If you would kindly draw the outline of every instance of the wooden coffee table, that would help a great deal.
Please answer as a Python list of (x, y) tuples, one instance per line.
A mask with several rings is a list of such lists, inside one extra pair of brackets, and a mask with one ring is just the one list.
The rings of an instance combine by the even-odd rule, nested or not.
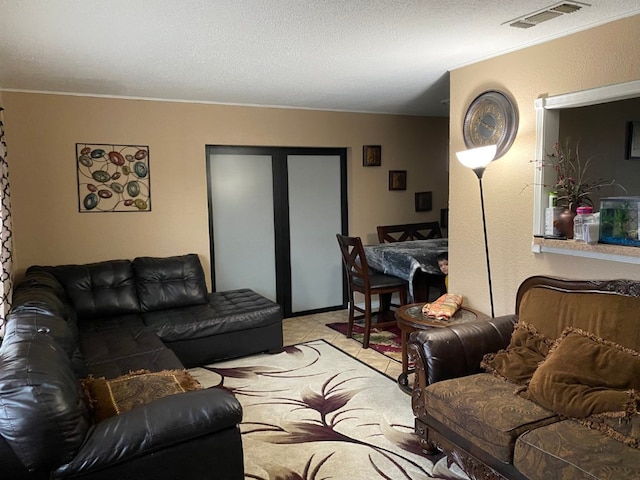
[(427, 303), (424, 302), (405, 305), (398, 308), (395, 313), (398, 326), (401, 331), (402, 361), (402, 372), (398, 378), (398, 383), (403, 390), (410, 391), (408, 384), (408, 359), (407, 342), (409, 335), (412, 331), (431, 328), (445, 328), (457, 324), (465, 323), (481, 319), (489, 319), (490, 317), (483, 313), (466, 307), (461, 307), (451, 319), (447, 321), (428, 317), (422, 313), (422, 307)]

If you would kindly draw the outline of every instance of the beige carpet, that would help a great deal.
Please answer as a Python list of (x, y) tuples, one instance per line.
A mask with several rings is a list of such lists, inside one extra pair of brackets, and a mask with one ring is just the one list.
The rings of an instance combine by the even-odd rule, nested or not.
[(322, 340), (317, 340), (289, 347), (279, 354), (253, 356), (190, 370), (205, 387), (218, 384), (221, 375), (224, 386), (234, 392), (243, 407), (242, 433), (245, 464), (245, 478), (265, 480), (283, 479), (296, 480), (344, 479), (348, 480), (397, 479), (410, 480), (431, 479), (465, 479), (464, 474), (454, 466), (448, 470), (445, 458), (426, 457), (421, 454), (417, 438), (413, 432), (413, 418), (409, 396), (400, 391), (394, 380), (382, 374)]

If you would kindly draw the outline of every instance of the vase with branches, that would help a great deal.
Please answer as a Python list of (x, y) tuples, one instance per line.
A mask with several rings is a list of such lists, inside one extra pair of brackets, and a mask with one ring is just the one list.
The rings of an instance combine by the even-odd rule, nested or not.
[(619, 187), (626, 192), (626, 190), (613, 179), (606, 179), (592, 176), (590, 170), (592, 163), (596, 157), (591, 155), (584, 161), (580, 154), (580, 140), (576, 141), (575, 149), (571, 144), (571, 138), (567, 137), (562, 147), (558, 142), (554, 146), (554, 150), (551, 154), (547, 154), (547, 160), (542, 166), (551, 166), (556, 174), (555, 184), (550, 185), (551, 190), (557, 193), (558, 204), (574, 212), (578, 206), (594, 206), (591, 197), (593, 193), (604, 187)]

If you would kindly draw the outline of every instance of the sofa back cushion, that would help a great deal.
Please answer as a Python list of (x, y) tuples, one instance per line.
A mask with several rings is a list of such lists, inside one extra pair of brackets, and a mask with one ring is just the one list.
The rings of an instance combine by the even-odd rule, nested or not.
[(78, 320), (97, 316), (106, 317), (141, 312), (136, 291), (133, 269), (130, 260), (114, 260), (82, 265), (69, 265), (49, 267), (49, 271), (61, 282), (70, 301), (76, 311)]
[(33, 287), (51, 290), (57, 297), (64, 301), (66, 298), (66, 294), (63, 286), (62, 285), (53, 274), (47, 271), (48, 267), (32, 266), (27, 269), (25, 277), (20, 284), (23, 287)]
[(4, 339), (0, 353), (0, 433), (26, 468), (36, 471), (46, 471), (70, 461), (78, 451), (90, 427), (88, 411), (84, 402), (79, 383), (72, 370), (68, 354), (45, 329), (34, 332), (18, 332), (11, 327), (14, 320), (10, 318), (7, 327), (10, 333)]
[(20, 283), (15, 286), (12, 297), (12, 311), (24, 311), (44, 313), (48, 313), (62, 317), (67, 320), (75, 320), (75, 312), (69, 308), (67, 297), (62, 284), (50, 273), (39, 267), (30, 267), (27, 271), (25, 277)]
[(146, 312), (202, 304), (207, 303), (207, 289), (201, 264), (196, 254), (189, 254), (164, 258), (150, 257), (139, 257), (133, 260), (133, 268), (135, 273), (137, 291), (142, 311)]
[(640, 311), (640, 298), (611, 292), (568, 292), (542, 287), (533, 287), (524, 294), (519, 308), (519, 319), (534, 326), (540, 333), (552, 339), (558, 338), (566, 327), (575, 327), (636, 351), (640, 350), (640, 331), (637, 312)]

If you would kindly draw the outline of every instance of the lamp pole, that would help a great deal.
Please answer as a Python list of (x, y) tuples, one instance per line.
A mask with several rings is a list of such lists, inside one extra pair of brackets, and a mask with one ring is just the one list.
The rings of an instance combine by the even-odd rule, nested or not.
[(473, 170), (478, 178), (479, 182), (482, 216), (484, 240), (488, 282), (491, 311), (491, 317), (495, 318), (493, 299), (489, 254), (484, 199), (482, 179), (485, 169), (495, 158), (497, 150), (497, 145), (488, 145), (455, 153), (459, 161), (465, 166)]
[(493, 319), (495, 316), (494, 311), (494, 307), (492, 289), (492, 282), (490, 269), (490, 265), (488, 243), (486, 223), (485, 209), (484, 202), (482, 178), (485, 168), (481, 167), (479, 168), (473, 169), (478, 178), (479, 184), (481, 205), (483, 228), (485, 251), (487, 270), (489, 293), (490, 298), (491, 316)]

